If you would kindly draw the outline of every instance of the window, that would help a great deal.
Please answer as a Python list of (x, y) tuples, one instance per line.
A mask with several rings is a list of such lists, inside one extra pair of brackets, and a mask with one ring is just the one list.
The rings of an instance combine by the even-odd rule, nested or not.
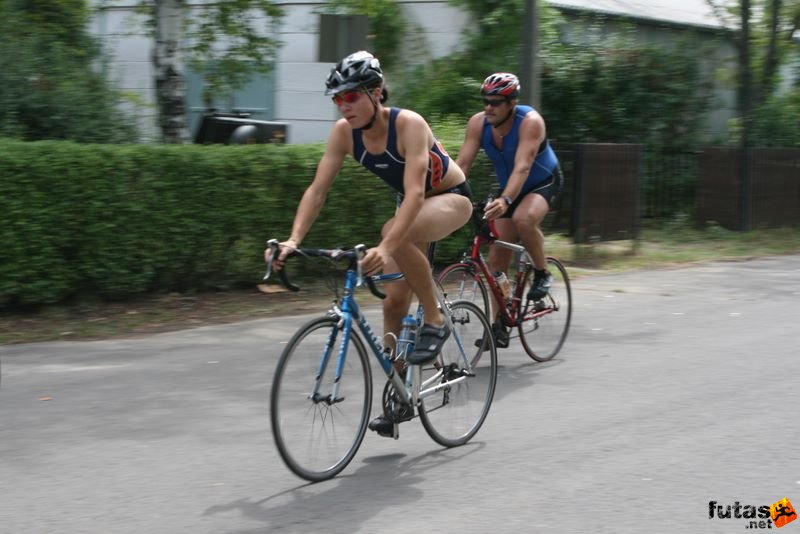
[(350, 53), (360, 50), (365, 50), (369, 48), (368, 40), (369, 24), (367, 16), (363, 15), (345, 15), (324, 14), (320, 16), (319, 35), (319, 62), (330, 63), (335, 63)]
[[(273, 71), (266, 75), (258, 73), (253, 75), (252, 79), (246, 86), (225, 98), (219, 98), (212, 103), (213, 109), (220, 112), (236, 112), (249, 114), (251, 118), (261, 120), (273, 120), (275, 113), (274, 106), (275, 80)], [(187, 67), (184, 74), (184, 78), (186, 86), (186, 102), (188, 113), (190, 131), (195, 134), (203, 116), (210, 111), (205, 105), (202, 98), (203, 82), (202, 76)]]

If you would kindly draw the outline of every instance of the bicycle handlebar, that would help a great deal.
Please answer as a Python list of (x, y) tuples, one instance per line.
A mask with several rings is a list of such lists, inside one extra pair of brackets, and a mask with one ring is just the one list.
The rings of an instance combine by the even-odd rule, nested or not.
[[(355, 269), (357, 273), (357, 285), (366, 284), (372, 294), (381, 299), (385, 299), (386, 295), (375, 286), (375, 276), (363, 276), (361, 262), (366, 252), (366, 245), (360, 244), (355, 246), (353, 250), (334, 249), (302, 248), (293, 250), (287, 255), (286, 259), (297, 256), (308, 257), (324, 257), (336, 262), (348, 260), (348, 269)], [(266, 244), (272, 251), (270, 259), (267, 263), (267, 270), (263, 278), (264, 282), (270, 278), (272, 271), (272, 263), (277, 256), (280, 249), (280, 245), (278, 239), (270, 239)], [(282, 285), (292, 291), (299, 291), (300, 287), (290, 282), (285, 269), (279, 269), (278, 274)]]
[(486, 237), (491, 237), (496, 238), (498, 234), (496, 230), (494, 220), (489, 220), (485, 218), (484, 210), (486, 206), (494, 200), (494, 195), (489, 194), (485, 200), (473, 202), (473, 210), (472, 221), (474, 228), (474, 233)]

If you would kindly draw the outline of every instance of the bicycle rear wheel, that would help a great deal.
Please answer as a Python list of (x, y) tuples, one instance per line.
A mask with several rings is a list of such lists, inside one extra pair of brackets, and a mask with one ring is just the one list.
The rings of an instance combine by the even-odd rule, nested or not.
[[(526, 353), (533, 359), (539, 362), (549, 361), (559, 352), (567, 336), (571, 320), (572, 303), (571, 298), (571, 288), (567, 272), (561, 262), (554, 258), (547, 257), (547, 268), (553, 278), (553, 282), (547, 297), (539, 301), (528, 301), (525, 305), (518, 327), (519, 336)], [(527, 295), (534, 278), (533, 269), (530, 265), (524, 277), (524, 285), (523, 299)]]
[[(449, 307), (449, 312), (455, 328), (452, 334), (445, 343), (440, 354), (434, 362), (422, 367), (422, 390), (435, 387), (441, 388), (431, 395), (423, 398), (419, 407), (419, 415), (424, 428), (434, 441), (446, 447), (458, 446), (468, 442), (482, 426), (491, 405), (496, 385), (497, 367), (496, 349), (489, 322), (481, 309), (473, 302), (455, 301)], [(468, 360), (471, 366), (465, 365)]]
[[(353, 330), (350, 335), (350, 343), (336, 398), (331, 398), (334, 383), (340, 335), (343, 331), (338, 317), (327, 316), (309, 321), (291, 339), (281, 355), (274, 377), (271, 394), (271, 420), (273, 436), (280, 455), (290, 470), (302, 478), (314, 482), (331, 478), (343, 470), (353, 458), (365, 435), (372, 401), (372, 379), (365, 346)], [(319, 386), (314, 396), (315, 378), (319, 373)]]
[(458, 300), (463, 300), (475, 303), (483, 310), (487, 317), (492, 317), (490, 304), (491, 300), (485, 284), (474, 263), (462, 262), (445, 267), (436, 279), (447, 300), (451, 302)]

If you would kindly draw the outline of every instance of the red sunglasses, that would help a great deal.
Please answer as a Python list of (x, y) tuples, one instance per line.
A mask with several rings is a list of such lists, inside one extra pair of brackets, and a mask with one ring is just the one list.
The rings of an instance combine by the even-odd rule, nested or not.
[(362, 91), (347, 91), (339, 94), (333, 95), (332, 100), (336, 105), (340, 105), (343, 103), (352, 104), (359, 100)]

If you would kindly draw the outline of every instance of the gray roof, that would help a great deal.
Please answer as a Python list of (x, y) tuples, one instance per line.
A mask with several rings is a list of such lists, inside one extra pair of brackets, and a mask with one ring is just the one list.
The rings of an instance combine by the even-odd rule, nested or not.
[(547, 0), (547, 4), (553, 7), (561, 7), (590, 12), (618, 15), (675, 24), (695, 26), (710, 28), (721, 28), (725, 27), (720, 19), (709, 6), (707, 0)]

